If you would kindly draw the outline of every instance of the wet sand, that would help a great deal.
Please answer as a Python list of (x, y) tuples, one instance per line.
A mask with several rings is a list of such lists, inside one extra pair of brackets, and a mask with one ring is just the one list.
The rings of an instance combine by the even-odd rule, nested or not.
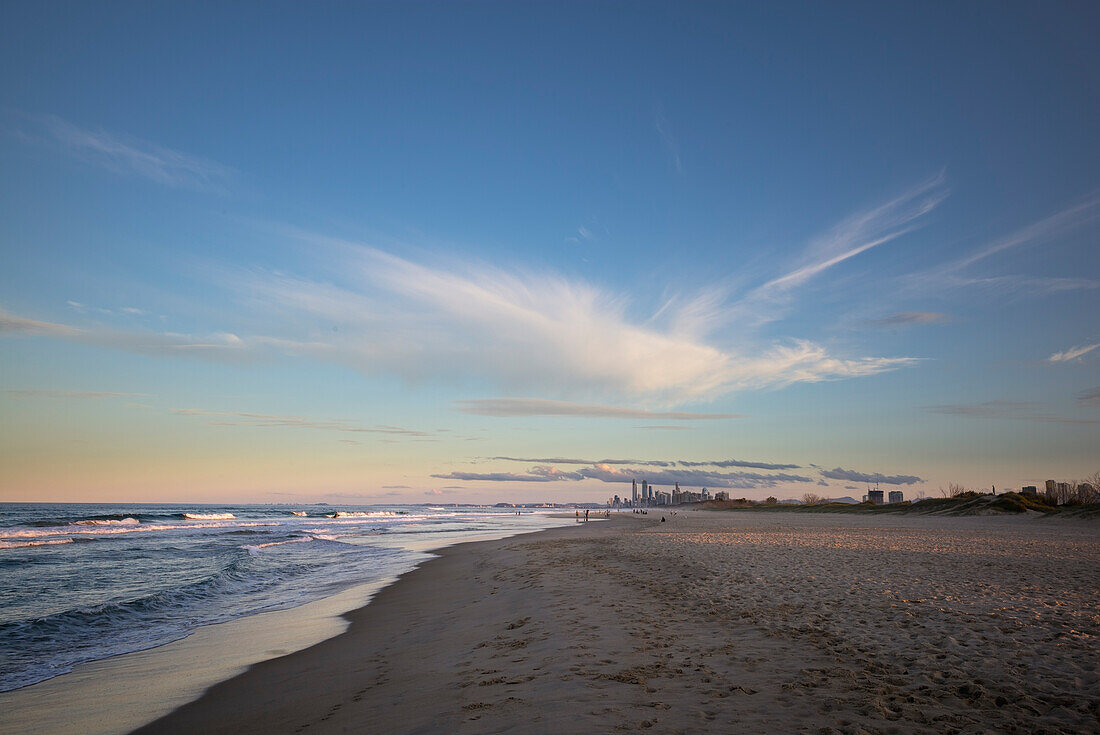
[(368, 606), (352, 612), (347, 632), (304, 651), (264, 662), (145, 728), (140, 733), (459, 733), (736, 732), (747, 733), (1075, 733), (1100, 731), (1100, 680), (1095, 646), (1100, 627), (1100, 523), (1036, 518), (945, 518), (686, 512), (663, 523), (652, 513), (500, 540), (454, 546), (380, 592)]
[(0, 693), (0, 735), (124, 735), (196, 699), (215, 684), (247, 671), (255, 663), (304, 649), (346, 631), (348, 624), (342, 613), (364, 607), (378, 590), (456, 540), (477, 541), (497, 539), (505, 535), (572, 523), (570, 519), (531, 515), (506, 526), (475, 531), (444, 531), (374, 537), (371, 544), (418, 552), (391, 570), (391, 574), (303, 605), (200, 627), (185, 638), (161, 646), (77, 665), (72, 671), (28, 687)]

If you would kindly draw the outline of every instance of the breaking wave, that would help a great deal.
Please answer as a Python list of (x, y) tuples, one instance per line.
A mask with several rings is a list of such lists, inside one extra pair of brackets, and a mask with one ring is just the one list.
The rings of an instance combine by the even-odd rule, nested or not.
[(60, 539), (52, 539), (33, 541), (24, 541), (20, 542), (14, 541), (6, 541), (0, 540), (0, 549), (12, 549), (32, 547), (68, 544), (73, 543), (75, 539), (69, 538), (62, 538)]

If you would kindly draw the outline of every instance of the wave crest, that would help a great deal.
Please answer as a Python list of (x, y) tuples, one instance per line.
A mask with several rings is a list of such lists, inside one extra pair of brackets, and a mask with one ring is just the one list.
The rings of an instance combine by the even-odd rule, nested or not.
[(12, 541), (4, 541), (0, 540), (0, 549), (12, 549), (32, 547), (56, 545), (73, 543), (75, 539), (69, 538), (63, 538), (61, 539), (54, 539), (35, 541), (24, 541), (20, 542)]
[(385, 517), (392, 517), (406, 514), (389, 511), (363, 512), (351, 511), (336, 511), (331, 514), (326, 514), (326, 518), (362, 518)]
[(130, 525), (135, 525), (141, 523), (138, 519), (131, 517), (127, 517), (120, 519), (87, 519), (74, 522), (70, 525), (95, 526)]

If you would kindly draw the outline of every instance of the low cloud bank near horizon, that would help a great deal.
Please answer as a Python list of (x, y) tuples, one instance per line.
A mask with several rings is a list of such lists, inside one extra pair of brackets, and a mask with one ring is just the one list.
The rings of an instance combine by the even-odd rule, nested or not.
[(881, 473), (868, 473), (845, 469), (838, 467), (831, 470), (821, 470), (822, 477), (830, 479), (859, 482), (899, 485), (909, 485), (924, 482), (923, 478), (912, 475), (885, 475)]
[(502, 456), (488, 458), (496, 460), (540, 464), (626, 465), (643, 466), (672, 467), (676, 465), (684, 467), (703, 467), (710, 466), (722, 468), (739, 467), (772, 470), (796, 469), (801, 466), (797, 464), (782, 464), (733, 459), (694, 461), (690, 460), (648, 460), (626, 459), (605, 459), (595, 460), (575, 458), (522, 458)]
[(608, 464), (595, 464), (591, 466), (573, 470), (564, 470), (551, 465), (537, 465), (522, 473), (512, 472), (468, 472), (456, 471), (444, 474), (432, 474), (433, 478), (472, 481), (503, 482), (532, 482), (579, 481), (593, 479), (609, 483), (626, 483), (646, 481), (655, 486), (673, 486), (676, 482), (685, 487), (702, 487), (748, 489), (775, 487), (781, 483), (810, 483), (815, 481), (809, 477), (784, 473), (766, 474), (747, 472), (725, 472), (688, 469), (683, 470), (667, 469), (647, 470), (629, 467), (623, 468)]

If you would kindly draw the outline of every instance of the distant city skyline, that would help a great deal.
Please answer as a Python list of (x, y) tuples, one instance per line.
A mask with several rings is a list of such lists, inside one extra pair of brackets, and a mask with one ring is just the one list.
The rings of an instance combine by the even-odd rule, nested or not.
[(248, 5), (8, 3), (0, 16), (0, 501), (137, 501), (358, 503), (604, 501), (638, 481), (751, 498), (862, 495), (867, 482), (911, 496), (951, 484), (1002, 490), (1084, 478), (1100, 468), (1100, 143), (1097, 138), (1100, 9), (1093, 3), (912, 6), (712, 3), (550, 4), (385, 3), (283, 6), (261, 17)]

